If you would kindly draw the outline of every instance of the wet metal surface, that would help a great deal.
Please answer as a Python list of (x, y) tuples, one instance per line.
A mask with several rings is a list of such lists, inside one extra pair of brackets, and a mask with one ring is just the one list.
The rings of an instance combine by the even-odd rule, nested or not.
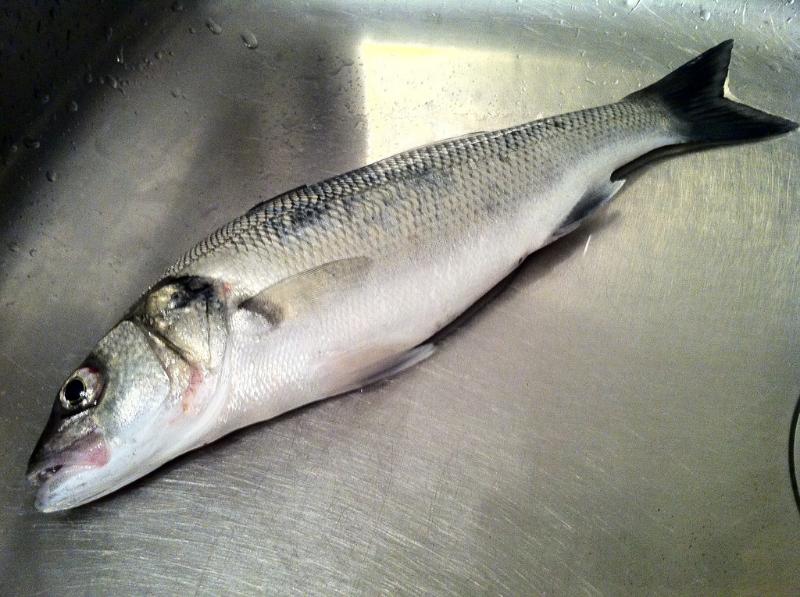
[[(149, 283), (193, 242), (263, 199), (423, 143), (616, 100), (729, 36), (735, 39), (730, 90), (745, 102), (800, 120), (800, 16), (794, 3), (601, 2), (574, 9), (567, 3), (483, 2), (150, 3), (95, 13), (114, 22), (85, 24), (81, 31), (99, 38), (66, 73), (57, 69), (48, 101), (32, 111), (10, 106), (0, 179), (0, 443), (4, 456), (0, 489), (0, 593), (85, 595), (120, 592), (172, 594), (450, 594), (795, 593), (800, 590), (800, 528), (790, 480), (789, 437), (800, 387), (798, 269), (800, 250), (800, 135), (678, 158), (644, 171), (594, 223), (532, 257), (503, 293), (448, 339), (432, 359), (386, 383), (257, 425), (180, 459), (114, 495), (74, 511), (47, 516), (34, 512), (23, 469), (61, 381)], [(28, 71), (10, 65), (12, 46), (0, 53), (5, 86)], [(65, 34), (46, 4), (43, 40)], [(13, 11), (0, 17), (19, 36), (36, 36), (35, 24), (15, 25)]]

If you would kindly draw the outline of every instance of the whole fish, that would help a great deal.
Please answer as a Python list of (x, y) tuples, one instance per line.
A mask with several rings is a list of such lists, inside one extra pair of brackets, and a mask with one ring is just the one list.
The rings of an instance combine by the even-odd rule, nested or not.
[(477, 133), (408, 151), (325, 181), (292, 190), (254, 207), (194, 247), (141, 297), (60, 388), (48, 422), (29, 462), (28, 477), (38, 488), (36, 507), (47, 512), (75, 507), (116, 490), (183, 453), (213, 441), (237, 429), (318, 400), (358, 388), (414, 365), (433, 353), (429, 339), (516, 268), (528, 254), (571, 231), (619, 191), (629, 170), (661, 152), (756, 140), (794, 130), (798, 125), (723, 97), (733, 41), (729, 40), (702, 54), (659, 81), (612, 104), (548, 118), (492, 132)]

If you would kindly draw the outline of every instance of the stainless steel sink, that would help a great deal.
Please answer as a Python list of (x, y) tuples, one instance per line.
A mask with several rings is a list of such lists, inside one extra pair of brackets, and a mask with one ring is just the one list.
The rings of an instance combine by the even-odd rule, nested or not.
[(3, 90), (0, 159), (0, 445), (5, 456), (0, 486), (0, 594), (188, 594), (797, 594), (800, 590), (800, 528), (790, 472), (792, 414), (800, 391), (800, 190), (800, 135), (671, 159), (643, 172), (594, 223), (533, 256), (500, 295), (447, 338), (434, 357), (391, 381), (254, 426), (176, 461), (106, 499), (63, 514), (34, 512), (23, 470), (60, 383), (97, 340), (185, 248), (259, 201), (422, 143), (616, 100), (728, 37), (736, 39), (729, 87), (738, 98), (791, 119), (800, 120), (800, 16), (794, 2), (586, 2), (423, 1), (172, 2), (12, 3), (0, 11), (0, 84)]

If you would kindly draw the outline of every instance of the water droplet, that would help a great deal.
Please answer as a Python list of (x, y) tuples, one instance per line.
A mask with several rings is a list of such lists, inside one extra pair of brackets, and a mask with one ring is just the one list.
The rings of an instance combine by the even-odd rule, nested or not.
[(164, 55), (163, 52), (159, 50), (154, 53), (155, 58), (159, 60), (161, 60), (162, 59)]
[(110, 25), (106, 30), (106, 39), (109, 40), (112, 38), (113, 34), (113, 29)]
[(171, 90), (171, 95), (175, 98), (180, 98), (182, 94), (181, 95), (181, 90), (178, 88), (173, 88), (175, 89)]
[(705, 9), (703, 10), (702, 10), (700, 14), (700, 18), (704, 21), (708, 21), (709, 20), (711, 16), (711, 12), (709, 10)]
[(172, 12), (182, 12), (184, 9), (182, 2), (176, 0), (176, 1), (172, 3), (171, 8)]
[(120, 46), (120, 47), (115, 57), (116, 62), (120, 64), (124, 64), (124, 51), (123, 46)]
[(190, 26), (188, 29), (188, 30), (190, 34), (194, 34), (196, 33), (196, 29), (194, 27)]
[(7, 242), (7, 247), (10, 251), (14, 252), (18, 252), (19, 250), (19, 244), (15, 242), (9, 242), (8, 244)]
[(42, 104), (48, 104), (50, 101), (50, 95), (48, 94), (44, 94), (41, 98), (40, 100)]
[(256, 49), (258, 46), (258, 41), (255, 35), (249, 30), (246, 30), (241, 33), (241, 38), (245, 46), (250, 49)]
[(79, 107), (77, 102), (75, 100), (71, 100), (69, 104), (69, 111), (73, 112), (77, 112)]
[(625, 5), (627, 8), (631, 8), (631, 9), (635, 7), (637, 3), (637, 0), (625, 0)]
[(85, 81), (87, 84), (91, 84), (92, 83), (94, 79), (92, 73), (90, 72), (85, 75)]
[(10, 153), (16, 153), (18, 150), (18, 146), (16, 143), (12, 143), (9, 149)]
[(106, 82), (111, 88), (116, 89), (119, 87), (119, 82), (114, 75), (113, 75), (108, 74), (105, 78)]
[(212, 19), (208, 18), (205, 23), (207, 27), (213, 34), (218, 35), (222, 33), (222, 27)]
[(32, 257), (34, 257), (36, 255), (37, 251), (35, 248), (31, 248), (29, 251), (29, 255)]
[(37, 139), (29, 137), (27, 137), (23, 139), (23, 143), (26, 148), (37, 149), (40, 147), (40, 141)]
[(51, 170), (46, 171), (46, 177), (48, 181), (53, 182), (55, 182), (57, 178), (57, 173)]

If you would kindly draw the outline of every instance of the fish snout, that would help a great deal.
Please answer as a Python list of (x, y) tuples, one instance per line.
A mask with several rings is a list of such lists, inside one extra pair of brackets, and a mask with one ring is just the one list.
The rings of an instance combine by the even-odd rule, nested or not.
[(110, 458), (110, 452), (109, 447), (100, 429), (95, 428), (66, 445), (58, 441), (48, 441), (44, 436), (39, 441), (29, 461), (26, 474), (28, 481), (34, 485), (41, 485), (57, 475), (64, 475), (71, 471), (85, 470), (99, 468), (107, 464)]

